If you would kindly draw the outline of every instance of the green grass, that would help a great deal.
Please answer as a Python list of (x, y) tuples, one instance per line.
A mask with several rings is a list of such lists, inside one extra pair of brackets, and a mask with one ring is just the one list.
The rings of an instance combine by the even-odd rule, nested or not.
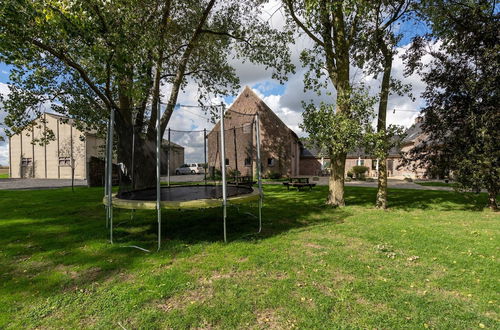
[(415, 183), (423, 186), (440, 187), (453, 187), (457, 184), (452, 183), (438, 182), (420, 182), (416, 181)]
[(0, 173), (0, 179), (10, 178), (9, 177), (9, 173)]
[(498, 248), (500, 215), (482, 209), (486, 202), (486, 196), (442, 191), (390, 190), (390, 210), (382, 211), (372, 208), (377, 190), (370, 188), (346, 187), (347, 208), (333, 209), (322, 206), (328, 187), (317, 187), (311, 192), (288, 191), (280, 185), (266, 185), (262, 234), (256, 234), (257, 220), (243, 213), (256, 207), (230, 209), (228, 221), (229, 244), (222, 243), (221, 209), (198, 211), (163, 212), (163, 249), (158, 253), (146, 253), (125, 246), (134, 244), (154, 249), (156, 237), (155, 211), (137, 211), (133, 222), (127, 210), (115, 210), (115, 245), (108, 244), (101, 189), (83, 188), (30, 191), (0, 191), (0, 328), (14, 329), (27, 328), (290, 328), (314, 329), (351, 328), (469, 329), (482, 327), (499, 328), (499, 279)]

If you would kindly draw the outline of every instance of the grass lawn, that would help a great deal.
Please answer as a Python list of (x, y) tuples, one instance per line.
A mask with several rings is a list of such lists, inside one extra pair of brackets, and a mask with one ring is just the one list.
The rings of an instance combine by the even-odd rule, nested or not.
[(0, 173), (0, 179), (10, 178), (9, 177), (9, 173)]
[(163, 249), (158, 253), (147, 253), (124, 246), (135, 244), (154, 249), (156, 237), (155, 211), (138, 211), (132, 222), (128, 211), (115, 209), (115, 223), (121, 223), (115, 232), (115, 245), (108, 244), (102, 204), (102, 189), (84, 188), (29, 191), (0, 191), (0, 328), (217, 328), (403, 328), (499, 328), (499, 268), (500, 214), (481, 209), (486, 203), (486, 195), (460, 194), (444, 191), (391, 190), (390, 195), (391, 210), (382, 212), (371, 207), (377, 191), (372, 188), (346, 187), (347, 208), (330, 210), (322, 205), (328, 187), (317, 187), (311, 192), (288, 191), (280, 185), (265, 185), (264, 232), (256, 235), (257, 221), (243, 213), (256, 208), (230, 209), (228, 222), (229, 244), (222, 243), (221, 210), (163, 212)]

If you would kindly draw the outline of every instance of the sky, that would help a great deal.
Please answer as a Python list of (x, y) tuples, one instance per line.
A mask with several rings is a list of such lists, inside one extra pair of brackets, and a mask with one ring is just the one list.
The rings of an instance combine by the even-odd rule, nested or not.
[[(323, 95), (319, 96), (311, 91), (304, 91), (304, 85), (303, 81), (305, 70), (300, 66), (299, 55), (302, 49), (311, 45), (311, 41), (305, 36), (297, 37), (295, 44), (291, 45), (292, 60), (296, 67), (296, 73), (289, 75), (288, 80), (282, 85), (271, 78), (272, 72), (263, 67), (247, 62), (243, 63), (234, 59), (232, 63), (240, 80), (241, 88), (249, 85), (279, 117), (289, 127), (300, 136), (308, 136), (298, 127), (302, 121), (302, 100), (312, 100), (316, 103), (322, 101), (333, 103), (331, 96)], [(409, 96), (390, 95), (387, 119), (388, 124), (394, 124), (410, 127), (418, 115), (419, 111), (425, 104), (420, 95), (424, 90), (425, 86), (418, 75), (404, 76), (404, 65), (401, 56), (410, 42), (412, 37), (426, 32), (426, 27), (420, 22), (410, 21), (405, 23), (399, 28), (403, 35), (398, 48), (398, 53), (393, 62), (392, 76), (412, 86), (413, 101)], [(208, 115), (198, 108), (188, 108), (180, 106), (175, 109), (168, 127), (174, 130), (209, 130), (214, 126)], [(186, 133), (180, 132), (171, 132), (171, 140), (185, 147), (185, 162), (203, 162), (203, 136), (201, 132)], [(353, 69), (351, 73), (351, 82), (356, 83), (363, 82), (370, 87), (370, 93), (374, 94), (378, 92), (380, 81), (372, 77), (365, 77), (360, 70)], [(185, 90), (179, 95), (178, 104), (190, 105), (197, 104), (197, 87), (193, 84), (188, 84)], [(8, 79), (10, 67), (0, 62), (0, 93), (4, 95), (8, 94)], [(8, 141), (0, 142), (0, 165), (8, 165)], [(262, 16), (269, 19), (269, 13), (274, 13), (279, 5), (279, 1), (272, 1), (265, 6)], [(229, 106), (241, 91), (236, 94), (212, 99), (212, 103), (217, 104), (223, 102)], [(279, 11), (270, 17), (270, 22), (273, 26), (278, 28), (284, 24), (284, 19)], [(0, 135), (3, 134), (3, 120), (6, 115), (0, 104)], [(163, 89), (164, 95), (168, 95), (168, 86)], [(327, 89), (334, 91), (333, 86), (329, 85)], [(427, 62), (429, 58), (424, 58), (423, 62)]]

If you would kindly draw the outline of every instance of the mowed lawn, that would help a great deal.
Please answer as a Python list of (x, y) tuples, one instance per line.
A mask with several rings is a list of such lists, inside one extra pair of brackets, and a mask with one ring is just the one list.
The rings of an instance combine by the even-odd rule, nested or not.
[(285, 187), (265, 185), (263, 233), (257, 234), (257, 221), (244, 213), (256, 211), (255, 207), (230, 208), (228, 222), (229, 244), (222, 243), (221, 210), (163, 212), (163, 247), (160, 252), (146, 253), (126, 246), (135, 244), (154, 250), (156, 242), (156, 219), (154, 211), (138, 211), (131, 222), (129, 211), (115, 209), (115, 245), (109, 245), (102, 204), (102, 189), (86, 188), (28, 191), (0, 191), (0, 328), (224, 328), (300, 328), (304, 329), (363, 328), (409, 328), (416, 329), (499, 328), (500, 269), (499, 265), (500, 215), (485, 209), (486, 196), (442, 191), (390, 190), (391, 210), (382, 211), (372, 208), (376, 190), (371, 188), (346, 187), (347, 208), (333, 209), (322, 206), (328, 187), (317, 187), (311, 192), (286, 191)]

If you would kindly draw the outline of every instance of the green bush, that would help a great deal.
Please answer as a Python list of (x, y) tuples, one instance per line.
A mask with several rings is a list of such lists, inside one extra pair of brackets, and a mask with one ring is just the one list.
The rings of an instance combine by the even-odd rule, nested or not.
[(220, 180), (222, 179), (222, 175), (221, 170), (220, 170), (216, 168), (212, 170), (214, 171), (209, 175), (209, 179), (212, 180)]
[(352, 167), (352, 171), (357, 179), (361, 179), (361, 180), (365, 178), (365, 173), (368, 171), (368, 167), (364, 166), (357, 165), (359, 166), (354, 166)]
[(276, 180), (277, 179), (281, 179), (282, 176), (281, 173), (275, 172), (271, 172), (266, 176), (270, 179)]
[(354, 173), (352, 171), (348, 171), (347, 173), (347, 177), (351, 179), (354, 177)]
[(413, 182), (413, 179), (409, 177), (405, 177), (404, 180), (404, 181), (409, 182)]
[(227, 175), (229, 176), (227, 177), (234, 178), (239, 177), (241, 176), (241, 172), (237, 170), (235, 170), (229, 169)]

